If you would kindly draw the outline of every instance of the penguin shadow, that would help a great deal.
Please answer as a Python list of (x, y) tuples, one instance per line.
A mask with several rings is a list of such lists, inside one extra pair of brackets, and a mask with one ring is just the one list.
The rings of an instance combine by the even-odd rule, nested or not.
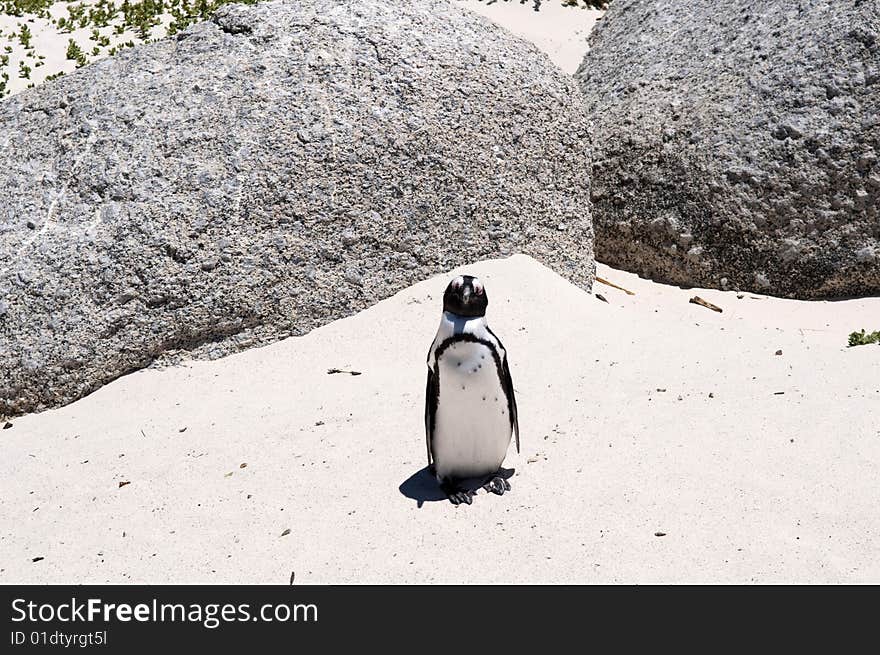
[[(426, 466), (414, 473), (398, 486), (400, 493), (406, 497), (417, 501), (417, 507), (421, 508), (425, 502), (448, 501), (447, 496), (441, 489), (431, 468)], [(464, 481), (463, 486), (468, 489), (479, 490), (485, 482), (484, 478)], [(506, 480), (511, 478), (515, 474), (515, 469), (500, 468), (498, 475)]]

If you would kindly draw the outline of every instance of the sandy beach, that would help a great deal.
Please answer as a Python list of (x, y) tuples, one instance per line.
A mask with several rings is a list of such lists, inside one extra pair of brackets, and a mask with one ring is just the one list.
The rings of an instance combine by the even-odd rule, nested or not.
[(484, 16), (514, 34), (532, 43), (549, 57), (554, 64), (567, 73), (573, 74), (582, 61), (585, 54), (589, 48), (587, 40), (594, 25), (601, 18), (603, 11), (581, 7), (569, 7), (556, 0), (542, 2), (537, 12), (533, 2), (506, 1), (454, 0), (456, 4)]
[[(489, 322), (508, 348), (520, 407), (523, 453), (508, 455), (513, 491), (501, 498), (480, 492), (472, 506), (456, 508), (443, 499), (426, 473), (423, 425), (424, 357), (436, 327), (447, 274), (417, 284), (359, 314), (298, 337), (224, 359), (132, 374), (65, 408), (19, 418), (0, 434), (4, 448), (0, 476), (7, 481), (0, 503), (0, 582), (288, 583), (293, 572), (301, 583), (563, 582), (858, 582), (878, 579), (876, 549), (880, 431), (874, 418), (880, 402), (880, 347), (846, 348), (846, 335), (880, 313), (880, 299), (809, 303), (719, 291), (666, 287), (599, 265), (599, 276), (635, 292), (635, 296), (597, 283), (607, 303), (573, 286), (526, 256), (461, 268), (483, 277), (490, 295)], [(724, 309), (722, 314), (688, 302), (694, 294)], [(329, 374), (332, 367), (360, 374)]]
[[(846, 347), (851, 331), (879, 329), (880, 297), (814, 303), (744, 293), (666, 286), (599, 264), (598, 276), (633, 293), (598, 282), (589, 294), (523, 254), (506, 259), (474, 263), (415, 284), (360, 313), (297, 337), (221, 359), (137, 371), (66, 407), (12, 419), (0, 433), (0, 584), (23, 583), (826, 583), (876, 582), (880, 577), (880, 488), (876, 483), (880, 469), (880, 347)], [(451, 276), (462, 271), (481, 276), (489, 295), (488, 321), (507, 347), (519, 405), (523, 452), (508, 451), (513, 491), (499, 498), (481, 491), (471, 507), (450, 505), (425, 470), (424, 404), (425, 356), (439, 322), (442, 293)], [(532, 42), (569, 74), (581, 63), (588, 34), (601, 12), (546, 3), (535, 13), (530, 3), (458, 1)], [(73, 70), (63, 45), (38, 23), (31, 26), (50, 70)], [(17, 21), (5, 18), (0, 26), (7, 34)], [(17, 67), (23, 51), (15, 49), (9, 66)], [(688, 301), (697, 296), (722, 312)], [(12, 92), (23, 89), (24, 80), (11, 80)]]

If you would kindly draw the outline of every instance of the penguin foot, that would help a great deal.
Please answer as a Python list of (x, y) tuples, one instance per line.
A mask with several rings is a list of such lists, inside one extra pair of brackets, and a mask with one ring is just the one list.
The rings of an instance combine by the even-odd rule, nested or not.
[(470, 505), (472, 504), (475, 491), (465, 490), (463, 491), (458, 491), (448, 494), (448, 498), (452, 504), (457, 506), (462, 503)]
[(463, 503), (469, 505), (471, 505), (476, 492), (472, 490), (458, 488), (449, 484), (442, 484), (441, 487), (444, 492), (453, 505), (457, 506)]
[(511, 486), (508, 481), (500, 476), (495, 476), (482, 487), (487, 491), (498, 495), (502, 495), (507, 491), (511, 491)]

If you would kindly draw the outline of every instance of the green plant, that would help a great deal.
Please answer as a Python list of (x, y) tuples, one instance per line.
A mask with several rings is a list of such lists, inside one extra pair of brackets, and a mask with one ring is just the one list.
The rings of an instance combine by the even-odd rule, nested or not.
[(109, 46), (110, 42), (109, 37), (101, 35), (98, 29), (94, 28), (92, 31), (90, 39), (98, 43), (101, 47), (105, 47)]
[(98, 2), (90, 8), (88, 13), (91, 24), (101, 27), (107, 27), (111, 21), (118, 15), (119, 11), (112, 0), (98, 0)]
[(30, 79), (31, 68), (23, 62), (25, 61), (19, 61), (19, 78), (26, 79)]
[[(31, 67), (43, 66), (45, 57), (34, 51), (32, 30), (23, 21), (33, 22), (36, 17), (44, 19), (57, 34), (85, 28), (89, 30), (91, 43), (86, 48), (69, 39), (66, 54), (68, 60), (75, 61), (78, 68), (87, 64), (91, 57), (104, 53), (113, 55), (125, 48), (148, 42), (154, 39), (173, 35), (193, 24), (210, 18), (219, 7), (228, 3), (254, 4), (261, 0), (68, 0), (63, 5), (56, 0), (0, 0), (0, 15), (21, 17), (16, 29), (5, 29), (0, 35), (0, 47), (5, 53), (0, 70), (9, 66), (9, 54), (13, 53), (12, 42), (20, 42), (25, 50), (24, 57), (32, 59), (29, 66), (25, 64), (19, 66), (19, 76), (27, 78), (31, 73)], [(0, 97), (10, 94), (8, 74), (0, 84)], [(55, 19), (48, 10), (56, 5), (66, 9), (66, 14)], [(596, 0), (580, 0), (581, 4), (595, 5)], [(124, 42), (115, 42), (124, 35), (134, 37)], [(55, 73), (44, 78), (48, 80), (57, 78), (62, 73)], [(172, 20), (163, 22), (163, 17), (168, 17)]]
[(57, 0), (0, 0), (0, 14), (19, 17), (25, 14), (34, 14), (45, 17), (48, 12), (48, 8)]
[(65, 22), (67, 29), (71, 30), (77, 27), (83, 28), (88, 24), (89, 18), (86, 12), (86, 6), (81, 2), (77, 4), (70, 4), (67, 6), (68, 16)]
[(880, 330), (870, 333), (866, 333), (864, 329), (857, 332), (853, 332), (849, 335), (848, 342), (849, 347), (873, 344), (880, 344)]
[(240, 4), (254, 4), (259, 0), (195, 0), (191, 3), (187, 0), (171, 0), (169, 11), (173, 18), (168, 28), (168, 35), (173, 35), (192, 24), (209, 18), (220, 6), (236, 1)]
[(77, 68), (84, 66), (87, 62), (86, 55), (73, 39), (69, 39), (66, 54), (66, 58), (77, 62)]
[(140, 2), (132, 3), (127, 0), (123, 0), (121, 7), (126, 25), (134, 27), (140, 39), (145, 40), (150, 39), (150, 30), (155, 26), (160, 24), (159, 16), (165, 11), (163, 0), (143, 0)]
[(26, 48), (30, 48), (30, 41), (32, 37), (32, 34), (29, 28), (26, 24), (20, 24), (19, 40), (20, 44)]

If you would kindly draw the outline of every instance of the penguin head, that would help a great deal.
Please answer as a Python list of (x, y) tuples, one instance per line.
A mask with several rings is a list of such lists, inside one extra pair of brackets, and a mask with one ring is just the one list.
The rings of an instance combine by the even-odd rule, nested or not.
[(451, 280), (444, 294), (444, 311), (461, 316), (470, 317), (480, 317), (485, 315), (488, 300), (484, 286), (478, 278), (468, 275), (460, 275)]

